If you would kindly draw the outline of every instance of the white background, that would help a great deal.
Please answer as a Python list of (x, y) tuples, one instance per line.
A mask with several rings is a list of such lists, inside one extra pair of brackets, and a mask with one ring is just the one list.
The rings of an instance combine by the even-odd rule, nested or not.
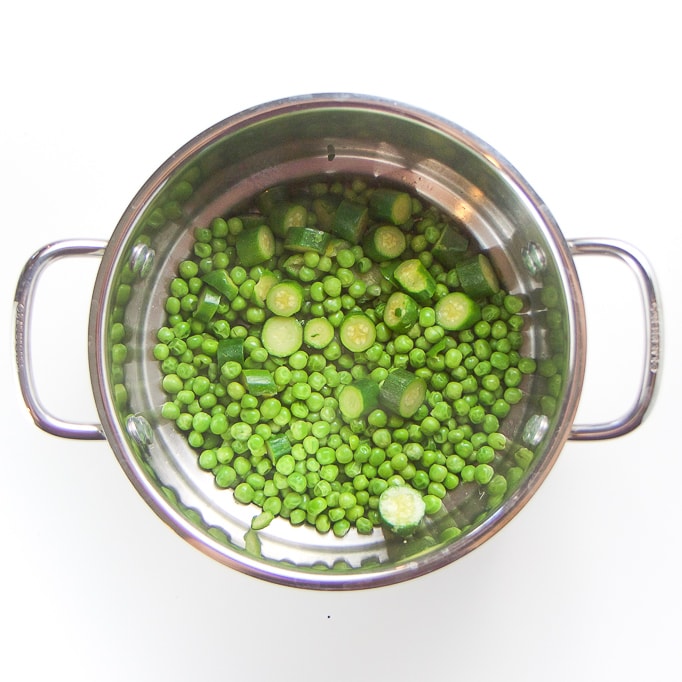
[[(118, 2), (109, 4), (66, 1), (11, 3), (0, 22), (0, 187), (3, 248), (0, 291), (7, 328), (0, 353), (3, 444), (0, 458), (0, 678), (9, 681), (59, 679), (82, 681), (220, 679), (433, 680), (680, 680), (681, 547), (680, 354), (679, 291), (681, 110), (679, 25), (673, 2), (363, 2)], [(434, 112), (471, 130), (508, 158), (546, 201), (566, 236), (623, 238), (646, 253), (658, 277), (664, 308), (664, 356), (658, 398), (643, 425), (628, 436), (608, 442), (568, 442), (542, 489), (501, 533), (467, 557), (424, 578), (392, 587), (349, 593), (312, 592), (270, 585), (223, 567), (186, 544), (161, 522), (134, 491), (106, 442), (67, 442), (36, 429), (20, 399), (12, 354), (12, 299), (21, 268), (32, 252), (50, 241), (77, 237), (108, 238), (136, 190), (171, 153), (204, 128), (249, 106), (298, 93), (344, 91), (384, 96)], [(581, 422), (615, 417), (631, 403), (642, 367), (641, 303), (629, 273), (602, 258), (578, 258), (587, 310), (590, 343)], [(88, 303), (98, 261), (69, 259), (46, 273), (35, 308), (36, 370), (44, 402), (65, 419), (96, 420), (88, 378), (85, 335)]]

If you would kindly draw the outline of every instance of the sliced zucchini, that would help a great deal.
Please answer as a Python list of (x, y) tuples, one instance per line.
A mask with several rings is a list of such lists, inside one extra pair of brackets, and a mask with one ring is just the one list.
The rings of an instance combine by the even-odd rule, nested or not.
[(419, 315), (419, 309), (417, 303), (408, 295), (403, 292), (394, 292), (388, 299), (385, 306), (383, 316), (383, 320), (387, 327), (391, 330), (398, 333), (403, 333), (409, 330), (417, 322)]
[(264, 190), (257, 198), (256, 203), (260, 211), (265, 214), (269, 214), (275, 206), (288, 201), (289, 195), (289, 191), (287, 185), (277, 185)]
[(339, 330), (339, 337), (342, 344), (351, 352), (362, 352), (368, 349), (376, 341), (376, 328), (374, 323), (364, 313), (351, 313), (344, 318)]
[(285, 238), (284, 245), (285, 249), (296, 252), (306, 252), (313, 251), (319, 254), (324, 254), (330, 239), (329, 233), (309, 227), (293, 227), (288, 230)]
[(364, 254), (376, 262), (390, 261), (399, 257), (405, 250), (407, 245), (407, 241), (404, 233), (400, 229), (393, 225), (381, 225), (373, 228), (367, 233), (363, 239), (362, 243)]
[(389, 373), (381, 386), (380, 395), (380, 402), (389, 410), (403, 418), (410, 418), (424, 402), (426, 397), (427, 385), (424, 380), (407, 370), (399, 368)]
[(342, 199), (338, 196), (328, 194), (314, 199), (312, 203), (312, 209), (317, 219), (317, 224), (324, 229), (330, 229), (333, 221), (334, 215)]
[(462, 289), (469, 295), (475, 298), (492, 295), (498, 292), (500, 288), (498, 277), (492, 265), (486, 255), (479, 254), (473, 258), (469, 259), (460, 263), (456, 266), (456, 270)]
[(351, 248), (352, 244), (350, 244), (347, 240), (336, 237), (332, 237), (329, 241), (324, 253), (324, 255), (328, 257), (333, 258), (342, 250)]
[(256, 305), (261, 308), (265, 307), (267, 295), (271, 288), (279, 282), (279, 280), (270, 270), (264, 270), (261, 274), (258, 280), (254, 286), (253, 292), (250, 300)]
[(230, 301), (234, 300), (239, 292), (239, 288), (232, 280), (226, 270), (222, 269), (216, 269), (205, 274), (202, 278), (203, 282), (211, 287), (223, 295)]
[(304, 254), (297, 253), (287, 257), (282, 265), (282, 269), (291, 277), (298, 277), (301, 270), (305, 266)]
[(333, 339), (335, 331), (333, 326), (329, 320), (325, 318), (312, 318), (305, 325), (303, 333), (303, 337), (304, 343), (312, 348), (319, 349), (326, 348)]
[(397, 485), (386, 488), (380, 495), (378, 505), (379, 514), (382, 520), (389, 530), (403, 537), (411, 535), (418, 527), (424, 518), (426, 507), (422, 495), (415, 489), (407, 485)]
[(398, 190), (386, 188), (377, 188), (371, 194), (369, 200), (369, 209), (371, 217), (378, 221), (386, 221), (394, 225), (401, 225), (405, 223), (410, 219), (412, 212), (412, 199), (408, 193)]
[(303, 289), (298, 282), (291, 280), (286, 280), (276, 284), (269, 289), (266, 299), (266, 305), (268, 309), (276, 315), (284, 317), (289, 317), (300, 311), (303, 303)]
[(282, 434), (277, 434), (270, 437), (266, 443), (266, 449), (274, 464), (282, 456), (290, 453), (292, 448), (291, 443), (286, 435)]
[(433, 257), (446, 268), (451, 269), (455, 268), (457, 262), (461, 260), (468, 247), (469, 243), (468, 239), (462, 234), (456, 226), (447, 222), (444, 226), (439, 238), (433, 246), (432, 253)]
[(263, 326), (261, 334), (261, 339), (263, 346), (269, 354), (275, 357), (288, 357), (301, 348), (303, 337), (303, 333), (302, 326), (295, 317), (289, 317), (275, 316), (266, 320)]
[(451, 292), (438, 300), (434, 306), (436, 321), (443, 329), (450, 331), (457, 331), (469, 328), (481, 319), (481, 312), (480, 305), (469, 296), (462, 292)]
[(331, 229), (336, 235), (353, 244), (357, 244), (360, 242), (369, 222), (369, 216), (368, 207), (363, 204), (344, 199), (340, 203), (334, 215), (332, 222)]
[(209, 322), (218, 310), (221, 302), (221, 294), (210, 286), (204, 286), (199, 296), (197, 307), (194, 313), (194, 317), (201, 322)]
[(240, 265), (247, 268), (260, 264), (272, 258), (275, 252), (275, 240), (272, 230), (266, 225), (259, 225), (259, 226), (244, 230), (237, 235), (236, 240), (236, 250)]
[(305, 227), (307, 224), (307, 210), (302, 204), (286, 203), (274, 205), (269, 214), (269, 224), (274, 234), (281, 237), (285, 237), (291, 228), (298, 227)]
[(278, 389), (271, 372), (264, 369), (243, 369), (241, 374), (242, 382), (248, 394), (255, 396), (272, 396), (276, 394)]
[(349, 420), (358, 418), (367, 414), (378, 406), (380, 387), (378, 383), (372, 379), (367, 377), (358, 380), (343, 387), (338, 398), (339, 409), (344, 417)]
[(397, 285), (406, 293), (416, 300), (420, 304), (427, 303), (436, 291), (436, 281), (420, 260), (416, 259), (409, 259), (399, 264), (393, 272), (393, 277)]
[(251, 229), (257, 227), (261, 225), (267, 224), (267, 220), (265, 216), (261, 214), (257, 213), (248, 213), (237, 216), (242, 223), (243, 229)]
[(222, 367), (226, 362), (231, 361), (237, 362), (242, 366), (244, 362), (244, 342), (242, 338), (226, 338), (218, 341), (217, 355), (216, 356), (218, 366)]

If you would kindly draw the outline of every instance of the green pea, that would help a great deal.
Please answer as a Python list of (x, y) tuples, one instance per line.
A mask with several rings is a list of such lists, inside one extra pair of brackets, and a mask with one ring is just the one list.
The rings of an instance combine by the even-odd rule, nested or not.
[(255, 492), (253, 488), (249, 484), (245, 482), (241, 482), (235, 487), (234, 491), (234, 495), (235, 499), (243, 504), (248, 504), (252, 502), (254, 498)]

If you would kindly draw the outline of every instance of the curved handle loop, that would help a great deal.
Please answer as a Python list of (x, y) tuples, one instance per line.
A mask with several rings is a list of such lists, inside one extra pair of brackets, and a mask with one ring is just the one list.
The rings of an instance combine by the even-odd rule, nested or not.
[(30, 361), (30, 325), (35, 288), (44, 269), (59, 258), (88, 255), (101, 256), (108, 242), (97, 240), (64, 240), (47, 245), (35, 252), (25, 265), (19, 279), (14, 300), (15, 338), (15, 353), (20, 386), (23, 398), (36, 425), (48, 433), (67, 438), (91, 440), (100, 440), (106, 438), (101, 425), (70, 423), (57, 418), (45, 409), (36, 392), (32, 367)]
[(638, 393), (634, 403), (626, 414), (619, 418), (603, 423), (574, 425), (568, 438), (579, 440), (592, 440), (613, 438), (630, 432), (641, 423), (654, 398), (661, 351), (659, 298), (652, 269), (644, 256), (630, 245), (618, 240), (575, 239), (567, 241), (573, 255), (604, 255), (618, 258), (630, 267), (638, 282), (645, 311), (645, 347), (646, 361)]

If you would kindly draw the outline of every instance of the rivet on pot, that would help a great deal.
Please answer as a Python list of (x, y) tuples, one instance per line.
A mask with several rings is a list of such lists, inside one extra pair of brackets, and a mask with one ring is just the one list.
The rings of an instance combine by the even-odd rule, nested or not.
[(522, 249), (522, 258), (524, 263), (531, 275), (536, 275), (545, 270), (547, 263), (546, 257), (544, 251), (539, 247), (537, 243), (530, 241), (527, 246)]
[(530, 446), (533, 447), (539, 444), (549, 428), (549, 418), (545, 415), (541, 415), (537, 414), (530, 417), (523, 430), (522, 437), (525, 443)]
[(153, 431), (149, 423), (146, 418), (140, 415), (131, 415), (126, 422), (126, 429), (131, 438), (140, 446), (145, 449), (153, 442)]
[(131, 252), (130, 263), (131, 270), (141, 278), (143, 278), (150, 272), (155, 254), (154, 250), (144, 243), (138, 243), (133, 248)]

